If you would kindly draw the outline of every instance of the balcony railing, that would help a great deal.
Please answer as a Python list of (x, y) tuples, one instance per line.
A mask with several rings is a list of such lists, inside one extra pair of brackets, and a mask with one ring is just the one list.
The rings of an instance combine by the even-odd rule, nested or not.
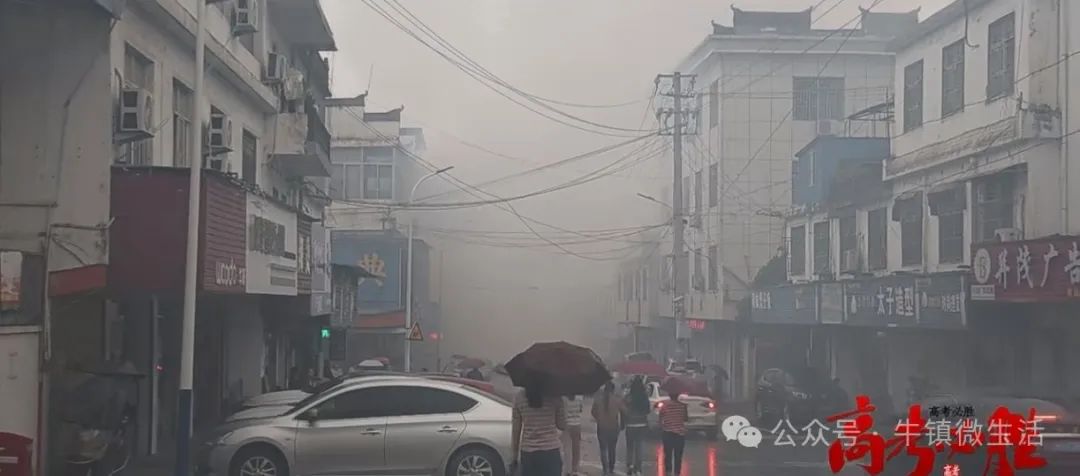
[(306, 141), (322, 148), (321, 152), (328, 160), (330, 156), (331, 135), (327, 129), (321, 115), (315, 106), (313, 101), (309, 99), (305, 104), (305, 111), (307, 118), (307, 134)]

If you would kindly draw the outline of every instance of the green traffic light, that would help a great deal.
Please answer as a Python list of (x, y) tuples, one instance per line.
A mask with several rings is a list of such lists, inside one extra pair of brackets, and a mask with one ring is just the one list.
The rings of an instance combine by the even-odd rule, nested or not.
[(321, 329), (321, 338), (324, 339), (329, 339), (330, 337), (330, 329), (325, 327)]

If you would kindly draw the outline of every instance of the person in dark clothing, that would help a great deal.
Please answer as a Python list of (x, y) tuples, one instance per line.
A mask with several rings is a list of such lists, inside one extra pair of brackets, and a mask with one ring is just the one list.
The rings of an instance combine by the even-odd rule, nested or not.
[(651, 406), (643, 377), (636, 375), (630, 383), (623, 410), (623, 418), (626, 434), (626, 449), (627, 475), (632, 476), (642, 474), (643, 451), (643, 443), (647, 430), (647, 418), (651, 410)]

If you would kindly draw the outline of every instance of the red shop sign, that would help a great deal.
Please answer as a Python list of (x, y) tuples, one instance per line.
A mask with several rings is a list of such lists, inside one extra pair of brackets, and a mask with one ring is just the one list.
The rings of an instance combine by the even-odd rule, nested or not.
[(11, 433), (0, 432), (0, 475), (7, 476), (30, 476), (32, 464), (31, 461), (33, 440), (24, 436)]
[(1040, 302), (1080, 299), (1080, 236), (1056, 236), (1033, 240), (977, 244), (972, 247), (972, 271), (974, 278), (971, 288), (971, 299), (987, 301)]

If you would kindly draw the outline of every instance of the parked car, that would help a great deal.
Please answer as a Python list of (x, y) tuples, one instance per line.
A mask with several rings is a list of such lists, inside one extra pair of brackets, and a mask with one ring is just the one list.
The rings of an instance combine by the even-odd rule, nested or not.
[(503, 476), (511, 455), (511, 406), (496, 397), (463, 384), (418, 377), (349, 379), (310, 396), (290, 407), (267, 407), (261, 411), (282, 410), (276, 415), (265, 415), (233, 420), (215, 428), (201, 447), (197, 466), (200, 475), (305, 474), (479, 474)]
[(755, 408), (757, 420), (761, 426), (771, 428), (780, 421), (787, 420), (800, 427), (817, 418), (823, 418), (833, 413), (835, 404), (831, 400), (832, 383), (812, 369), (807, 368), (792, 372), (777, 368), (765, 370), (758, 381), (755, 398)]
[(293, 405), (314, 393), (333, 386), (350, 379), (385, 377), (421, 377), (467, 385), (482, 391), (493, 394), (505, 399), (507, 395), (499, 395), (494, 385), (486, 382), (449, 375), (437, 374), (412, 374), (384, 371), (362, 371), (344, 375), (335, 379), (328, 380), (314, 389), (298, 390), (287, 390), (267, 393), (251, 397), (241, 404), (241, 410), (265, 406)]
[[(689, 421), (687, 423), (687, 429), (691, 431), (698, 431), (703, 433), (710, 439), (715, 439), (718, 433), (719, 425), (716, 402), (711, 398), (707, 396), (691, 394), (684, 394), (679, 399), (688, 406)], [(660, 432), (659, 410), (671, 399), (660, 390), (661, 383), (654, 381), (646, 384), (649, 395), (651, 410), (647, 418), (648, 427), (651, 431)]]

